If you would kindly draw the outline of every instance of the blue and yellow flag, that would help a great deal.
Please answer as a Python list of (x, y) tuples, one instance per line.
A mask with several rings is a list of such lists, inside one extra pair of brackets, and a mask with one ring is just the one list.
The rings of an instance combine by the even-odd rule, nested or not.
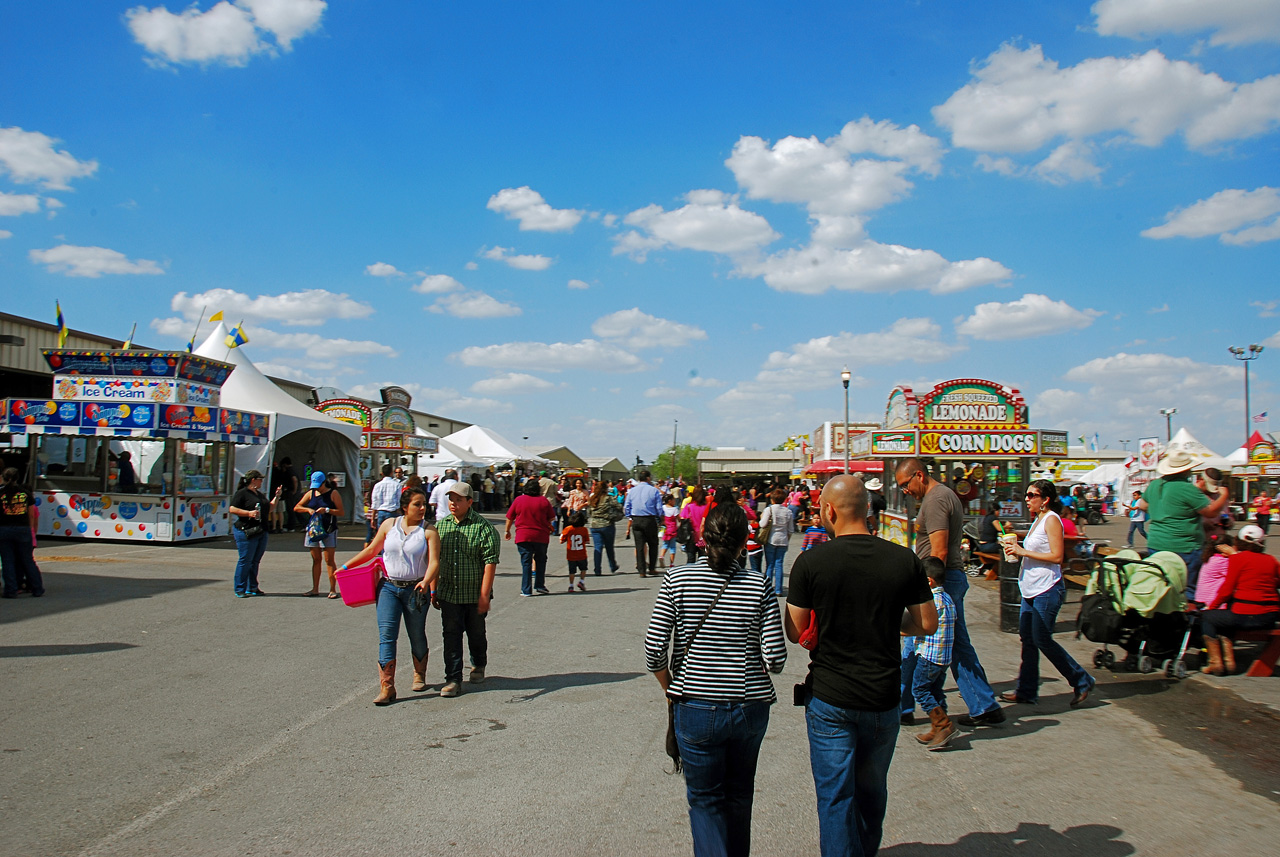
[(225, 339), (225, 342), (228, 348), (235, 348), (247, 343), (249, 340), (243, 329), (243, 321), (231, 329)]
[(136, 332), (136, 322), (135, 322), (128, 337), (121, 347), (122, 350), (130, 350), (133, 346), (133, 338)]
[(62, 313), (59, 302), (55, 299), (56, 318), (58, 329), (58, 335), (57, 344), (59, 348), (63, 348), (68, 337), (69, 331)]

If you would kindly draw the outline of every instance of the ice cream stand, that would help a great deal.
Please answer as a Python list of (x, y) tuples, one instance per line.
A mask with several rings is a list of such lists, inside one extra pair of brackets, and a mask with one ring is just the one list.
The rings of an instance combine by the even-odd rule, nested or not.
[[(220, 390), (235, 366), (184, 352), (44, 349), (42, 353), (54, 374), (52, 399), (4, 399), (2, 431), (26, 437), (39, 535), (90, 539), (175, 542), (229, 535), (229, 499), (234, 490), (234, 445), (268, 443), (269, 418), (262, 414), (221, 407)], [(124, 442), (148, 452), (134, 457), (137, 465), (118, 454)]]
[(1027, 512), (1023, 495), (1036, 459), (1065, 457), (1068, 453), (1068, 437), (1065, 431), (1033, 429), (1028, 424), (1028, 409), (1019, 391), (983, 379), (954, 379), (940, 383), (919, 398), (909, 386), (899, 386), (892, 391), (887, 402), (883, 428), (863, 432), (850, 438), (850, 454), (854, 459), (883, 461), (886, 511), (881, 517), (881, 536), (902, 545), (911, 545), (915, 501), (899, 489), (893, 475), (901, 459), (920, 457), (933, 478), (951, 487), (961, 498), (968, 518), (980, 518), (984, 510), (996, 505), (1004, 522), (1027, 522)]

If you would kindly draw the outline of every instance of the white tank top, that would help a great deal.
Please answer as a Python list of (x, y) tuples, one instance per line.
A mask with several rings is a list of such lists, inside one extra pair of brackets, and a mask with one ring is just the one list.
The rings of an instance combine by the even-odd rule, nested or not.
[[(1053, 588), (1061, 578), (1061, 569), (1059, 564), (1039, 560), (1023, 556), (1019, 576), (1020, 591), (1024, 598), (1032, 598)], [(1034, 524), (1024, 540), (1023, 545), (1026, 550), (1035, 553), (1049, 553), (1050, 543), (1045, 527), (1049, 517), (1060, 520), (1059, 516), (1051, 511), (1046, 511)]]
[(407, 536), (402, 529), (402, 518), (398, 517), (392, 520), (392, 526), (384, 541), (383, 561), (387, 578), (396, 581), (419, 580), (425, 576), (428, 554), (425, 527), (414, 527)]

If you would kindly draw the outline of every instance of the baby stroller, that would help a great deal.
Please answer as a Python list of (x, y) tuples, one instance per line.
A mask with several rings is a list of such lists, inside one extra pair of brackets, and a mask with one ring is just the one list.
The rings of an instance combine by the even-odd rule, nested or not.
[(1127, 671), (1154, 672), (1157, 661), (1167, 676), (1181, 680), (1189, 674), (1184, 659), (1192, 632), (1192, 623), (1185, 611), (1186, 566), (1179, 556), (1171, 552), (1157, 552), (1143, 560), (1136, 551), (1126, 550), (1095, 560), (1077, 623), (1077, 634), (1103, 646), (1094, 653), (1093, 663), (1096, 668), (1115, 669), (1118, 660), (1107, 645), (1118, 645), (1127, 653), (1120, 667)]

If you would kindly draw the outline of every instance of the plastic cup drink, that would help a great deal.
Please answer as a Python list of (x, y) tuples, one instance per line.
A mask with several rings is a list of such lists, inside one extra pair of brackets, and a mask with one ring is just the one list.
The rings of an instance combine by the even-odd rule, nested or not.
[(1000, 536), (1000, 541), (1007, 560), (1012, 560), (1014, 556), (1011, 549), (1017, 545), (1017, 538), (1016, 534), (1009, 533)]

